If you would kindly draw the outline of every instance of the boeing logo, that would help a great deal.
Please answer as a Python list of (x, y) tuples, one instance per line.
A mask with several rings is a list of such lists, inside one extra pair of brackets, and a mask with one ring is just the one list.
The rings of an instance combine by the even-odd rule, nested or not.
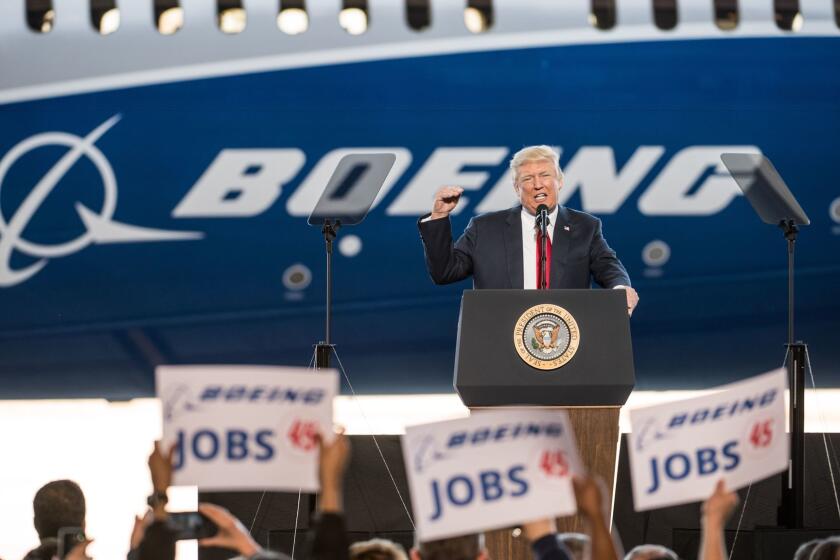
[(164, 418), (168, 423), (179, 417), (189, 413), (201, 411), (201, 406), (199, 400), (191, 390), (189, 386), (185, 384), (169, 385), (162, 392), (161, 397)]
[[(83, 138), (72, 134), (60, 132), (47, 132), (30, 137), (13, 147), (0, 161), (0, 196), (2, 192), (3, 182), (9, 170), (20, 157), (33, 150), (46, 146), (63, 146), (69, 149), (38, 181), (11, 217), (7, 220), (0, 205), (0, 286), (7, 287), (24, 282), (44, 268), (50, 258), (64, 257), (82, 250), (92, 244), (185, 240), (202, 238), (203, 234), (199, 232), (172, 231), (140, 227), (118, 222), (113, 220), (117, 202), (117, 184), (114, 171), (104, 154), (94, 144), (120, 120), (120, 115), (114, 115)], [(75, 208), (85, 227), (85, 232), (74, 239), (56, 244), (37, 243), (24, 238), (23, 233), (29, 223), (49, 195), (78, 160), (83, 156), (89, 158), (100, 174), (104, 191), (104, 200), (101, 210), (97, 213), (77, 201)], [(39, 260), (21, 269), (12, 269), (11, 260), (15, 250)]]
[[(390, 201), (378, 212), (388, 217), (418, 216), (426, 212), (438, 185), (459, 184), (467, 192), (453, 214), (466, 210), (475, 214), (507, 208), (517, 202), (510, 172), (503, 170), (512, 151), (506, 147), (439, 147), (432, 151), (416, 172), (408, 174), (414, 155), (407, 147), (337, 148), (322, 155), (308, 174), (300, 176), (308, 156), (299, 148), (222, 149), (170, 213), (173, 219), (242, 218), (260, 215), (276, 205), (287, 185), (298, 184), (285, 200), (285, 212), (294, 219), (308, 216), (341, 158), (348, 154), (393, 153), (397, 159), (371, 209), (376, 209), (385, 199)], [(118, 185), (110, 162), (94, 144), (121, 119), (116, 114), (84, 137), (62, 132), (39, 133), (15, 145), (0, 161), (0, 288), (22, 284), (43, 269), (50, 259), (71, 255), (93, 244), (187, 240), (204, 238), (201, 232), (153, 229), (114, 221)], [(685, 146), (666, 160), (666, 146), (638, 146), (630, 158), (620, 166), (612, 146), (581, 146), (564, 165), (565, 181), (558, 200), (561, 204), (579, 192), (581, 210), (596, 214), (618, 213), (639, 186), (648, 182), (636, 205), (643, 216), (709, 216), (724, 210), (741, 192), (718, 158), (722, 152), (762, 152), (757, 146)], [(57, 244), (43, 244), (23, 237), (27, 226), (68, 171), (83, 157), (91, 161), (100, 175), (105, 198), (98, 213), (77, 201), (75, 209), (86, 230), (76, 238)], [(41, 177), (32, 181), (35, 185), (7, 221), (2, 211), (2, 187), (11, 167), (28, 152), (47, 146), (66, 146), (67, 152)], [(14, 254), (24, 254), (36, 261), (16, 270), (11, 263)], [(387, 196), (396, 185), (401, 185), (396, 197)], [(651, 176), (658, 165), (662, 169)]]
[(658, 441), (671, 438), (676, 430), (689, 426), (694, 426), (717, 421), (767, 407), (773, 403), (778, 395), (777, 389), (773, 388), (759, 394), (722, 402), (713, 407), (705, 407), (673, 413), (667, 422), (660, 423), (657, 419), (650, 418), (638, 429), (637, 448), (640, 452)]
[(414, 469), (419, 473), (425, 471), (427, 467), (434, 463), (448, 458), (447, 454), (438, 450), (434, 436), (428, 434), (423, 436), (419, 443), (415, 446), (415, 450), (413, 460)]
[(650, 418), (645, 421), (644, 425), (641, 426), (638, 431), (638, 437), (636, 440), (636, 449), (639, 451), (644, 451), (651, 445), (664, 439), (668, 439), (669, 437), (664, 431), (659, 428), (658, 422), (656, 419)]

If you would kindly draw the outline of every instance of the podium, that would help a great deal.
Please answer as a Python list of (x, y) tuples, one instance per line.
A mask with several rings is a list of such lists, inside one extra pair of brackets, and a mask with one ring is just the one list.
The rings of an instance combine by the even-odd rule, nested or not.
[[(455, 388), (465, 405), (472, 410), (501, 407), (566, 409), (574, 429), (582, 460), (589, 471), (605, 480), (611, 493), (614, 489), (619, 435), (618, 419), (620, 407), (625, 403), (635, 383), (632, 348), (624, 290), (585, 290), (468, 290), (463, 293), (459, 322), (454, 377)], [(487, 532), (486, 543), (492, 558), (526, 559), (532, 557), (526, 539), (507, 529)], [(584, 532), (585, 526), (580, 516), (557, 519), (559, 532)]]

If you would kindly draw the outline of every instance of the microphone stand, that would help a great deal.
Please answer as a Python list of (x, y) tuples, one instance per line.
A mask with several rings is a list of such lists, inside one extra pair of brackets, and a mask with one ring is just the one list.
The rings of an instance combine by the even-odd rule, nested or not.
[(543, 290), (548, 289), (546, 264), (547, 242), (547, 230), (548, 212), (544, 207), (539, 212), (537, 217), (541, 236), (541, 244), (540, 267), (541, 276), (539, 279), (539, 288)]

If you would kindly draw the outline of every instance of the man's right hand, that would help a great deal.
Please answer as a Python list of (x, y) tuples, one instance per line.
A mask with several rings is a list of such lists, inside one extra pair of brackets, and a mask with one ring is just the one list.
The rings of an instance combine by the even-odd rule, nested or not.
[(454, 209), (457, 205), (463, 192), (463, 188), (455, 186), (443, 186), (435, 194), (434, 203), (430, 218), (435, 219), (446, 218)]

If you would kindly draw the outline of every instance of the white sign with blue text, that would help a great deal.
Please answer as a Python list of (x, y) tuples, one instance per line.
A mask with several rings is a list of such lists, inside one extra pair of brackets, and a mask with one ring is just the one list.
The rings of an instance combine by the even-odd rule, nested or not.
[(402, 444), (415, 518), (418, 540), (426, 541), (504, 527), (539, 518), (572, 514), (577, 510), (570, 475), (582, 472), (571, 425), (564, 411), (490, 411), (473, 413), (469, 418), (408, 427)]
[(300, 368), (249, 366), (163, 366), (156, 369), (156, 386), (163, 410), (163, 439), (166, 446), (176, 444), (174, 485), (196, 485), (202, 490), (276, 490), (314, 492), (319, 489), (317, 473), (318, 454), (317, 433), (323, 433), (327, 439), (332, 437), (332, 406), (338, 387), (338, 374), (333, 370), (316, 371)]
[(787, 385), (785, 370), (780, 369), (756, 377), (716, 388), (712, 394), (665, 404), (629, 410), (632, 428), (629, 447), (635, 510), (640, 511), (703, 500), (711, 495), (718, 480), (724, 479), (728, 489), (737, 489), (788, 468), (789, 447), (786, 433), (784, 396)]

